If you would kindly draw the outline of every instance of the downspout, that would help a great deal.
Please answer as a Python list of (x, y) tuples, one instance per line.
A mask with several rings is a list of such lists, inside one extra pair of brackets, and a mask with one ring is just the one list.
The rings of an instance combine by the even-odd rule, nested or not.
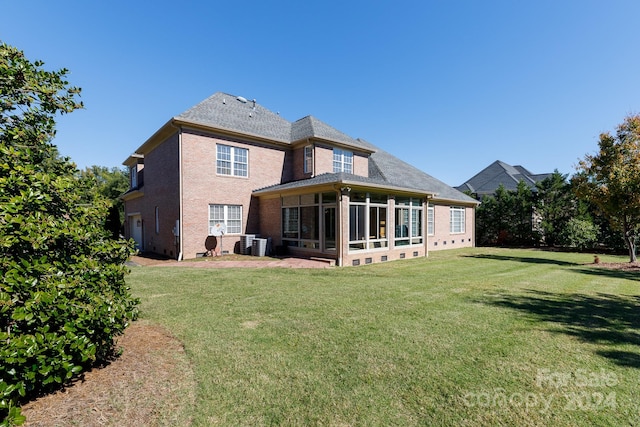
[[(425, 257), (429, 258), (429, 238), (428, 229), (429, 207), (429, 199), (433, 198), (433, 194), (427, 194), (425, 198), (425, 205), (423, 211), (425, 214), (425, 219), (423, 222), (423, 234), (425, 237)], [(434, 209), (434, 224), (435, 222), (435, 207)]]
[[(342, 199), (342, 194), (341, 190), (334, 185), (334, 191), (336, 191), (337, 200), (336, 207), (337, 210), (336, 215), (338, 219), (338, 229), (336, 230), (336, 234), (337, 266), (341, 266), (343, 265), (342, 228), (343, 230), (342, 205), (341, 207)], [(315, 162), (315, 155), (314, 157), (314, 164)]]
[(179, 159), (178, 157), (179, 169), (179, 233), (178, 239), (179, 245), (179, 251), (177, 260), (182, 262), (183, 256), (183, 240), (184, 236), (183, 223), (183, 181), (182, 148), (182, 127), (180, 125), (178, 128)]
[(316, 165), (316, 161), (315, 144), (312, 143), (311, 142), (309, 138), (307, 138), (308, 143), (310, 143), (312, 152), (312, 167), (311, 176), (314, 177), (315, 177)]
[(343, 265), (343, 236), (342, 198), (342, 189), (335, 184), (334, 183), (333, 187), (337, 197), (336, 206), (336, 216), (338, 219), (338, 227), (336, 231), (336, 245), (337, 259), (336, 262), (338, 267)]

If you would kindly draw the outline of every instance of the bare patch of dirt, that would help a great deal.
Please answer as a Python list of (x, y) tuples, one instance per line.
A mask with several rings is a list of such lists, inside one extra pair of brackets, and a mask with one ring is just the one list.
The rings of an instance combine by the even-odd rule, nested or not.
[(25, 404), (21, 409), (27, 420), (24, 426), (143, 426), (190, 425), (189, 410), (195, 400), (195, 383), (194, 376), (181, 343), (163, 328), (143, 321), (137, 321), (130, 325), (118, 340), (116, 348), (122, 348), (122, 355), (105, 367), (93, 369), (64, 389)]
[(198, 258), (189, 259), (179, 262), (177, 260), (159, 256), (156, 256), (152, 254), (145, 254), (141, 255), (136, 255), (131, 257), (130, 262), (135, 265), (144, 266), (154, 266), (170, 264), (179, 264), (183, 266), (186, 264), (206, 262), (239, 261), (253, 262), (277, 259), (272, 257), (258, 257), (249, 255), (235, 254), (227, 254), (220, 256), (206, 256)]

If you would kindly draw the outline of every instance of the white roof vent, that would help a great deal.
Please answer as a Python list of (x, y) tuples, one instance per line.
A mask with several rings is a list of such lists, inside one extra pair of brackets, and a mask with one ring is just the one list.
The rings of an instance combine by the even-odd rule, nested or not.
[(239, 96), (238, 95), (237, 100), (243, 103), (247, 103), (247, 99), (241, 96)]

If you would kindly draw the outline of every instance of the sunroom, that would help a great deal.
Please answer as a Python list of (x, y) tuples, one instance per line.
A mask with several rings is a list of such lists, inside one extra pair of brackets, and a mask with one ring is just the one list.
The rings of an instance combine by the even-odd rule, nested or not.
[(361, 182), (343, 179), (311, 186), (310, 181), (280, 185), (255, 191), (254, 196), (260, 197), (260, 230), (271, 235), (276, 252), (287, 253), (297, 256), (320, 257), (334, 259), (338, 265), (358, 265), (426, 255), (427, 227), (429, 220), (428, 198), (434, 195), (408, 191), (404, 189), (365, 185)]

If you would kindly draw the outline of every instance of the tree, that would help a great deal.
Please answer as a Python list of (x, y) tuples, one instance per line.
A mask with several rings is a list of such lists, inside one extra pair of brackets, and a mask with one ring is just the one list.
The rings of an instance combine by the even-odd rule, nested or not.
[(121, 168), (111, 168), (93, 165), (80, 171), (78, 176), (88, 190), (84, 198), (87, 202), (91, 202), (96, 195), (107, 199), (110, 203), (107, 215), (104, 221), (104, 226), (106, 230), (110, 232), (113, 237), (117, 239), (122, 232), (122, 226), (124, 218), (124, 205), (120, 197), (123, 194), (128, 190), (129, 186), (128, 170)]
[(514, 193), (513, 202), (513, 215), (514, 221), (512, 224), (512, 232), (514, 243), (518, 245), (523, 245), (527, 246), (533, 244), (539, 243), (539, 236), (537, 232), (534, 228), (534, 194), (526, 183), (521, 180), (518, 184), (517, 189)]
[(565, 224), (565, 226), (558, 237), (561, 242), (568, 247), (584, 250), (593, 248), (597, 241), (599, 228), (592, 222), (586, 219), (572, 218)]
[(625, 118), (624, 122), (617, 126), (615, 136), (608, 133), (601, 133), (599, 140), (599, 152), (594, 155), (586, 155), (584, 159), (579, 162), (578, 172), (573, 179), (574, 187), (578, 196), (596, 205), (609, 222), (613, 229), (622, 233), (630, 256), (630, 262), (636, 262), (636, 240), (640, 227), (640, 115), (630, 115)]
[(482, 198), (481, 203), (476, 210), (476, 240), (479, 246), (489, 246), (497, 244), (499, 232), (497, 222), (495, 221), (496, 205), (496, 199), (492, 196), (486, 196)]
[(556, 170), (550, 176), (541, 181), (536, 184), (537, 194), (535, 211), (540, 220), (540, 226), (545, 243), (549, 246), (554, 246), (562, 241), (561, 236), (570, 220), (574, 218), (578, 218), (582, 221), (590, 222), (590, 219), (586, 213), (588, 207), (577, 200), (571, 189), (571, 184), (568, 180), (567, 177)]
[(511, 244), (513, 237), (514, 209), (514, 199), (513, 192), (506, 190), (503, 185), (500, 185), (493, 196), (487, 196), (483, 197), (476, 213), (477, 241), (482, 245), (500, 245)]
[(538, 242), (539, 236), (533, 225), (533, 209), (534, 197), (532, 191), (524, 182), (520, 181), (516, 191), (505, 190), (504, 185), (500, 185), (493, 196), (485, 196), (477, 210), (476, 216), (477, 222), (477, 240), (479, 244), (490, 245), (494, 244), (501, 245), (530, 245)]
[(96, 197), (88, 203), (82, 199), (84, 190), (74, 164), (59, 155), (53, 143), (56, 117), (83, 107), (78, 100), (80, 89), (70, 86), (65, 79), (68, 70), (45, 71), (41, 61), (29, 62), (22, 51), (2, 43), (0, 47), (0, 361), (0, 424), (19, 424), (22, 420), (18, 406), (22, 400), (57, 387), (93, 364), (108, 359), (113, 353), (114, 340), (137, 315), (137, 300), (132, 297), (124, 279), (126, 271), (124, 263), (132, 253), (132, 246), (126, 242), (111, 239), (101, 225), (106, 215), (108, 203), (104, 198)]

